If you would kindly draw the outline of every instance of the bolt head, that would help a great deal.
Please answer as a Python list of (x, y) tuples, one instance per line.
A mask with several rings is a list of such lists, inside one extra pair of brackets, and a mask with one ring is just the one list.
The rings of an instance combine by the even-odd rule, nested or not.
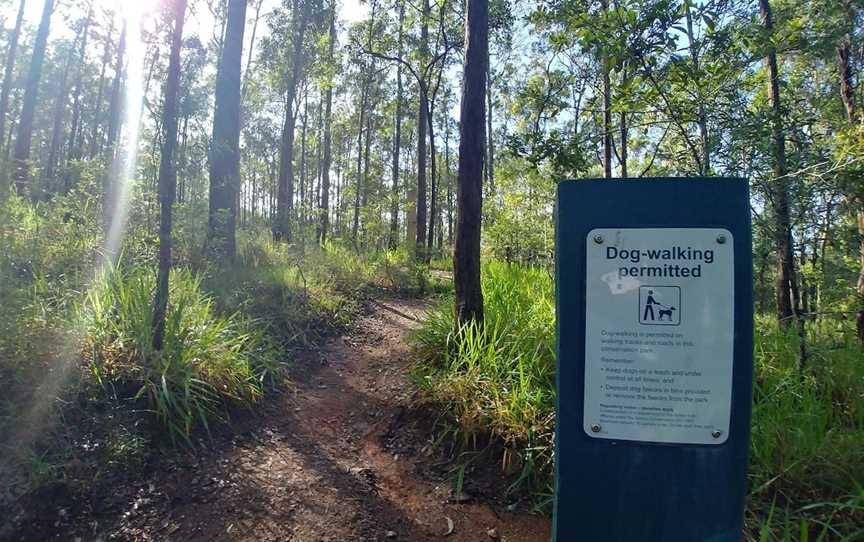
[(716, 240), (718, 244), (725, 244), (727, 240), (726, 236), (723, 234), (719, 234)]
[(597, 244), (602, 244), (604, 241), (603, 235), (597, 234), (593, 237), (594, 242)]
[(599, 433), (601, 431), (601, 427), (600, 425), (595, 423), (591, 425), (591, 431), (595, 433)]
[(718, 439), (723, 435), (722, 431), (718, 430), (713, 430), (712, 433), (711, 432), (713, 438)]

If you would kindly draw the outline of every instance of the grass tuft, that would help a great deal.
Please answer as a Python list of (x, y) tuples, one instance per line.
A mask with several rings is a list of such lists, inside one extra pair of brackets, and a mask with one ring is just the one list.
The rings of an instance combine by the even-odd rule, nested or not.
[(127, 270), (119, 268), (104, 271), (81, 305), (78, 321), (85, 336), (84, 353), (90, 370), (98, 383), (118, 396), (134, 390), (133, 398), (146, 398), (148, 406), (169, 432), (172, 440), (187, 440), (195, 426), (208, 428), (213, 419), (222, 419), (226, 405), (250, 406), (260, 398), (265, 382), (275, 369), (273, 356), (260, 331), (254, 331), (254, 323), (236, 314), (221, 317), (215, 313), (212, 299), (202, 291), (200, 278), (186, 270), (178, 269), (172, 273), (164, 346), (160, 352), (152, 349), (154, 274), (140, 269)]

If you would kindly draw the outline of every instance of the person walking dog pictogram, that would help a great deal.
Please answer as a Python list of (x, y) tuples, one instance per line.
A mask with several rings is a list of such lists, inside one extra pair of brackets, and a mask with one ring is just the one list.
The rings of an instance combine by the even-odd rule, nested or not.
[(644, 312), (643, 317), (643, 321), (649, 321), (649, 313), (650, 315), (650, 321), (655, 321), (655, 315), (654, 308), (655, 304), (660, 309), (663, 305), (657, 301), (654, 297), (654, 290), (649, 290)]

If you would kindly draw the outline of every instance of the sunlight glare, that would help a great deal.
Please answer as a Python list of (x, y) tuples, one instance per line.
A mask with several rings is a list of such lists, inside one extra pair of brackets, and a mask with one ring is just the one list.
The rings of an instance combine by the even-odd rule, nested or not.
[(136, 174), (138, 143), (144, 96), (144, 59), (146, 52), (146, 47), (141, 38), (141, 25), (146, 18), (152, 15), (157, 5), (156, 0), (138, 0), (131, 2), (122, 2), (121, 14), (126, 25), (127, 37), (127, 49), (124, 103), (125, 117), (122, 127), (118, 150), (115, 155), (111, 169), (111, 181), (116, 191), (114, 202), (114, 211), (105, 244), (105, 259), (109, 261), (115, 260), (122, 241), (128, 216), (129, 191), (130, 185)]

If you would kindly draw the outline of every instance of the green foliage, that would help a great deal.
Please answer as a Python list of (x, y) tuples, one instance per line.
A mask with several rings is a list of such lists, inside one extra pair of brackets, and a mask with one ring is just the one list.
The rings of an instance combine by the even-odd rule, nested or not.
[(554, 295), (550, 278), (544, 270), (529, 269), (493, 262), (484, 266), (485, 326), (479, 329), (474, 323), (455, 331), (453, 302), (449, 300), (432, 312), (413, 340), (422, 363), (416, 376), (431, 400), (441, 403), (452, 412), (466, 441), (478, 435), (491, 433), (506, 445), (510, 466), (523, 470), (521, 480), (539, 488), (548, 489), (549, 474), (552, 470), (555, 397)]
[(146, 397), (149, 407), (168, 430), (172, 439), (187, 439), (196, 424), (207, 428), (212, 420), (220, 418), (225, 404), (251, 405), (262, 395), (264, 382), (275, 368), (272, 355), (260, 331), (255, 331), (254, 322), (245, 320), (238, 314), (219, 316), (215, 314), (212, 299), (202, 291), (200, 279), (184, 269), (172, 274), (164, 347), (160, 352), (152, 349), (152, 308), (156, 277), (148, 270), (107, 269), (89, 291), (79, 313), (79, 322), (84, 334), (84, 353), (95, 380), (105, 387), (136, 389), (135, 396)]
[[(808, 361), (803, 377), (798, 368), (798, 339), (794, 331), (781, 331), (773, 319), (761, 315), (757, 320), (748, 525), (757, 540), (776, 541), (857, 539), (864, 514), (864, 396), (861, 392), (864, 375), (860, 350), (848, 321), (821, 320), (808, 325)], [(551, 491), (555, 401), (554, 294), (552, 277), (544, 271), (492, 262), (483, 267), (486, 325), (482, 330), (473, 325), (455, 331), (452, 302), (448, 301), (432, 312), (414, 338), (416, 350), (422, 362), (416, 373), (427, 399), (448, 409), (466, 443), (478, 435), (490, 434), (506, 445), (508, 462), (516, 459), (522, 471), (514, 485), (528, 484), (542, 497)]]

